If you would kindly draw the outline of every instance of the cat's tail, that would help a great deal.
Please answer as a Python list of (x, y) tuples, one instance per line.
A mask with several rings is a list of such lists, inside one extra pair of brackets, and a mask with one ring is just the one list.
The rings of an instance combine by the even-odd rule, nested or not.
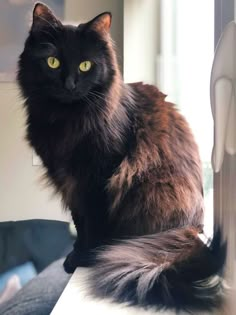
[(209, 310), (220, 307), (223, 302), (224, 289), (222, 276), (226, 258), (226, 243), (222, 243), (221, 234), (218, 230), (210, 244), (206, 245), (200, 239), (197, 231), (193, 228), (183, 228), (181, 229), (175, 229), (151, 235), (121, 241), (114, 245), (107, 246), (99, 250), (96, 255), (96, 262), (91, 277), (91, 285), (93, 293), (101, 297), (110, 297), (114, 300), (120, 302), (127, 302), (133, 305), (154, 306), (161, 310), (161, 308), (192, 311)]

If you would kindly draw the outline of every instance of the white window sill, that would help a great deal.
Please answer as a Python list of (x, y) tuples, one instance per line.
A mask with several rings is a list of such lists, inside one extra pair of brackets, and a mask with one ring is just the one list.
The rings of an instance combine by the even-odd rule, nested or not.
[[(86, 283), (87, 278), (89, 270), (88, 268), (78, 268), (72, 276), (69, 282), (57, 303), (51, 314), (52, 315), (66, 315), (64, 314), (73, 315), (83, 314), (90, 315), (160, 315), (175, 315), (175, 313), (166, 311), (157, 312), (154, 310), (145, 310), (141, 308), (133, 307), (129, 307), (110, 302), (109, 300), (102, 300), (91, 298), (89, 295)], [(201, 315), (209, 315), (209, 313), (201, 313)], [(184, 313), (178, 314), (183, 315), (187, 313)], [(221, 311), (221, 313), (217, 315), (223, 315)]]

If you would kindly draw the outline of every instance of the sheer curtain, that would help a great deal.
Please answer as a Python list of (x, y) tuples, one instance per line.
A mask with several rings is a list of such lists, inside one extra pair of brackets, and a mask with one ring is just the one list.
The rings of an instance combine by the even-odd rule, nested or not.
[(214, 0), (200, 0), (196, 1), (182, 0), (162, 0), (160, 4), (160, 52), (157, 58), (157, 85), (168, 95), (168, 99), (176, 104), (187, 119), (193, 131), (199, 147), (204, 170), (204, 187), (206, 211), (205, 214), (205, 231), (207, 235), (211, 235), (213, 230), (213, 177), (211, 165), (211, 153), (213, 142), (213, 123), (210, 105), (210, 95), (209, 91), (211, 68), (214, 55)]

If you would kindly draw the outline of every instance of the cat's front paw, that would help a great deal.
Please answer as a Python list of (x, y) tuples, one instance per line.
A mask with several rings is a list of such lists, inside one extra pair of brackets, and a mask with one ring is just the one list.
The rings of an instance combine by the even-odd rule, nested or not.
[(89, 267), (91, 264), (91, 259), (90, 254), (86, 251), (87, 252), (81, 251), (76, 252), (78, 251), (73, 250), (71, 253), (69, 253), (65, 260), (63, 265), (66, 272), (69, 273), (73, 273), (77, 267)]
[(68, 273), (73, 273), (78, 266), (78, 255), (74, 250), (68, 254), (63, 264), (64, 268), (64, 270)]

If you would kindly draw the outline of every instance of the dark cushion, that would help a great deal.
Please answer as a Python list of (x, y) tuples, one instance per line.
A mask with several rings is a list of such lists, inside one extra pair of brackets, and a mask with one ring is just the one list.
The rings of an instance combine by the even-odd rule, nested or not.
[(34, 263), (35, 267), (38, 272), (42, 270), (52, 262), (60, 258), (68, 253), (72, 247), (73, 239), (69, 231), (69, 223), (50, 220), (26, 220), (28, 221), (4, 222), (0, 223), (0, 273), (1, 273), (11, 268), (26, 262), (27, 261), (31, 261)]

